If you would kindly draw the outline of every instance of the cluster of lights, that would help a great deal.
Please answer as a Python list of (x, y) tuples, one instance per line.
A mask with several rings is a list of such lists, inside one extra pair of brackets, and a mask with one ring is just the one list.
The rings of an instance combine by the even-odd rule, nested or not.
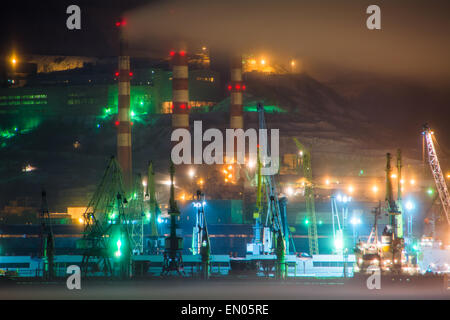
[[(246, 90), (246, 86), (244, 85), (236, 84), (234, 87), (235, 90), (239, 91), (243, 90), (241, 91), (244, 91)], [(230, 83), (230, 85), (228, 85), (228, 89), (230, 92), (233, 88), (233, 87)]]
[(337, 201), (339, 202), (348, 203), (346, 202), (351, 202), (352, 198), (348, 196), (344, 195), (343, 196), (339, 194), (339, 195), (336, 196)]
[(29, 164), (28, 164), (21, 170), (24, 172), (30, 172), (35, 170), (37, 169)]
[(405, 204), (405, 208), (409, 211), (413, 210), (414, 209), (414, 205), (412, 201), (407, 201)]
[[(180, 51), (177, 53), (181, 56), (185, 56), (186, 54), (186, 52), (184, 51)], [(170, 56), (173, 57), (174, 57), (176, 53), (173, 49), (171, 52), (170, 50)]]
[(120, 21), (117, 21), (115, 24), (117, 27), (124, 26), (128, 25), (126, 24), (128, 23), (124, 20)]
[(222, 171), (225, 177), (224, 176), (224, 181), (225, 183), (232, 182), (233, 176), (232, 169), (233, 171), (233, 166), (231, 164), (222, 170), (224, 171)]
[[(266, 58), (261, 58), (263, 59), (260, 59), (259, 63), (262, 65), (264, 65), (268, 62), (264, 59)], [(251, 63), (249, 64), (256, 65), (257, 63), (258, 62), (254, 59), (253, 59), (249, 61)]]
[[(121, 72), (117, 71), (115, 73), (115, 77), (119, 77), (120, 73)], [(131, 77), (133, 76), (133, 72), (130, 71), (129, 74), (130, 78)]]
[(202, 202), (194, 202), (192, 203), (195, 208), (199, 208), (203, 206), (206, 206), (206, 202), (204, 201)]
[(349, 186), (348, 187), (348, 191), (351, 195), (354, 191), (356, 189), (351, 185)]
[[(188, 105), (184, 104), (182, 104), (179, 106), (181, 110), (182, 108), (183, 110), (187, 108), (187, 109), (191, 109), (191, 107), (188, 103)], [(174, 105), (172, 103), (171, 109), (174, 109)]]
[(286, 187), (286, 194), (289, 196), (293, 196), (294, 194), (294, 189), (292, 187), (288, 187), (287, 189)]

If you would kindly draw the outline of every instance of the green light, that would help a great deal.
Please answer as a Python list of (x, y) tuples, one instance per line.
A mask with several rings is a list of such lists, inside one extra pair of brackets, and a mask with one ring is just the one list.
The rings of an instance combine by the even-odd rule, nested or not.
[(135, 115), (134, 111), (131, 111), (131, 116), (134, 117)]
[(364, 174), (364, 170), (362, 168), (359, 173), (360, 177), (361, 176)]
[(324, 224), (323, 223), (320, 219), (318, 223), (320, 224), (318, 225), (320, 225)]
[(95, 125), (98, 127), (96, 128), (100, 128), (100, 124)]
[(142, 101), (140, 101), (140, 105), (143, 106), (144, 104), (144, 102)]
[(16, 127), (15, 126), (14, 131), (18, 131), (18, 128)]
[(412, 249), (415, 251), (419, 250), (418, 249), (418, 246), (417, 245), (413, 245)]
[(433, 195), (434, 191), (432, 188), (428, 188), (427, 192), (429, 195)]
[(339, 250), (343, 249), (343, 242), (341, 238), (337, 238), (334, 243), (336, 249)]
[(307, 225), (309, 224), (309, 220), (307, 219), (306, 218), (304, 222), (306, 226)]
[(117, 246), (117, 251), (115, 252), (115, 256), (118, 257), (122, 256), (121, 255), (121, 249), (120, 251), (122, 244), (120, 239), (119, 239), (116, 244)]

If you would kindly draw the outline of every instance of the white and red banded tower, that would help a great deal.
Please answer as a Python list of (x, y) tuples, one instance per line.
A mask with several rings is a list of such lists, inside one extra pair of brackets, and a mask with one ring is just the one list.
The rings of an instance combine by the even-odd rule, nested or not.
[(189, 129), (189, 111), (190, 107), (189, 102), (188, 77), (188, 63), (186, 51), (180, 50), (179, 52), (171, 51), (172, 65), (172, 103), (173, 101), (172, 110), (172, 129), (181, 128)]
[(244, 125), (243, 114), (243, 92), (245, 89), (245, 85), (243, 84), (242, 69), (242, 60), (241, 56), (234, 56), (231, 61), (231, 82), (228, 87), (230, 94), (230, 129), (243, 129)]
[(120, 41), (120, 48), (118, 64), (118, 84), (118, 118), (115, 125), (118, 127), (117, 136), (117, 158), (123, 174), (124, 186), (127, 192), (131, 188), (132, 182), (132, 147), (131, 130), (130, 107), (130, 79), (132, 75), (130, 68), (130, 58), (128, 54), (127, 42), (124, 33), (124, 28), (127, 22), (123, 19), (115, 24), (119, 27)]

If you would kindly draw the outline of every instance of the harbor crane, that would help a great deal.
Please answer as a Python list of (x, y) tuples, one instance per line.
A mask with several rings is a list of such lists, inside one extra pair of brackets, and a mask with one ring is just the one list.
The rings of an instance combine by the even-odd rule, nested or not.
[(83, 216), (84, 222), (84, 234), (78, 245), (83, 251), (83, 255), (81, 267), (84, 276), (100, 274), (107, 276), (117, 276), (121, 278), (127, 278), (131, 276), (131, 260), (132, 246), (129, 232), (128, 219), (125, 212), (125, 207), (128, 203), (124, 193), (121, 169), (116, 159), (111, 157), (101, 181), (89, 203)]
[(51, 223), (50, 218), (46, 196), (46, 192), (47, 191), (43, 190), (41, 196), (41, 209), (39, 215), (41, 227), (40, 234), (40, 255), (42, 263), (43, 271), (43, 278), (49, 280), (53, 278), (54, 274), (54, 252), (55, 248), (54, 241), (54, 236)]
[(205, 210), (205, 195), (198, 189), (196, 196), (196, 201), (192, 203), (197, 210), (196, 215), (196, 221), (193, 230), (192, 250), (194, 255), (200, 254), (202, 259), (202, 279), (209, 279), (210, 269), (210, 241), (208, 232), (207, 225)]
[(443, 211), (445, 214), (448, 224), (450, 224), (450, 197), (448, 189), (441, 169), (436, 151), (433, 140), (434, 133), (426, 123), (423, 127), (422, 133), (424, 140), (424, 144), (427, 152), (428, 160), (429, 165), (438, 191), (439, 197), (441, 201)]
[(293, 139), (296, 145), (299, 150), (303, 172), (304, 178), (306, 179), (305, 186), (305, 194), (306, 208), (308, 219), (308, 233), (309, 247), (310, 255), (315, 255), (319, 254), (318, 238), (317, 231), (317, 224), (315, 210), (314, 190), (313, 187), (312, 178), (311, 155), (308, 149), (301, 144), (298, 139), (294, 138)]
[[(273, 175), (262, 175), (261, 169), (267, 165), (270, 159), (270, 155), (266, 154), (261, 154), (261, 148), (257, 147), (258, 174), (257, 197), (256, 209), (254, 213), (255, 224), (254, 229), (255, 237), (251, 245), (253, 254), (259, 254), (263, 253), (275, 254), (277, 258), (276, 269), (276, 274), (277, 278), (281, 279), (285, 278), (287, 269), (285, 262), (285, 256), (289, 251), (289, 230), (286, 212), (286, 198), (279, 198), (274, 177)], [(257, 106), (258, 111), (259, 129), (267, 129), (264, 114), (264, 108), (261, 102)], [(264, 193), (266, 198), (266, 219), (264, 227), (262, 229), (262, 214), (264, 210)], [(261, 245), (261, 228), (263, 232), (263, 242)], [(268, 145), (264, 153), (268, 153), (269, 147)]]
[(175, 190), (174, 181), (175, 167), (172, 161), (169, 168), (170, 177), (170, 191), (169, 208), (168, 213), (170, 216), (170, 232), (169, 236), (165, 238), (165, 248), (164, 255), (163, 268), (162, 275), (167, 275), (171, 273), (171, 272), (175, 272), (179, 275), (184, 274), (184, 267), (182, 258), (183, 242), (183, 238), (177, 235), (177, 230), (178, 226), (177, 224), (177, 220), (180, 215), (180, 212), (177, 203), (175, 199)]

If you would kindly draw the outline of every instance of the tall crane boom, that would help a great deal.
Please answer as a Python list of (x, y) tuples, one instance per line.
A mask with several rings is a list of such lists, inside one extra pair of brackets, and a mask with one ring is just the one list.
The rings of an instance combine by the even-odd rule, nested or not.
[(314, 192), (312, 182), (311, 155), (309, 151), (295, 138), (293, 138), (294, 142), (301, 153), (302, 161), (303, 173), (306, 180), (305, 187), (305, 197), (307, 213), (309, 221), (308, 225), (308, 229), (309, 249), (311, 255), (315, 255), (319, 254), (318, 238), (317, 231), (317, 224), (315, 210)]
[(428, 125), (424, 125), (422, 134), (423, 134), (426, 144), (426, 148), (428, 156), (428, 160), (430, 167), (438, 192), (447, 221), (450, 225), (450, 197), (448, 189), (441, 169), (432, 138), (435, 133), (430, 129)]

